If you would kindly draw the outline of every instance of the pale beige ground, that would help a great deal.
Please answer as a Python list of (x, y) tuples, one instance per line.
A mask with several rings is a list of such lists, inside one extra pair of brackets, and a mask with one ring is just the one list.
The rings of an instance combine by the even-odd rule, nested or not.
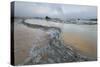
[[(14, 52), (15, 56), (15, 64), (20, 64), (24, 62), (25, 60), (26, 59), (27, 59), (30, 53), (30, 49), (33, 47), (38, 46), (40, 46), (44, 44), (48, 42), (48, 39), (46, 38), (48, 38), (45, 32), (39, 29), (33, 29), (26, 26), (22, 24), (15, 23), (14, 26), (15, 24), (14, 29), (14, 50), (15, 54)], [(41, 45), (39, 44), (40, 42), (41, 44)]]

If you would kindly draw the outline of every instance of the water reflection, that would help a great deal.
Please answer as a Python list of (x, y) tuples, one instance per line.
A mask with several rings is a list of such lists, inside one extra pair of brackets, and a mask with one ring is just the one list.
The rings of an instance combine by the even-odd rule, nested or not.
[(96, 58), (97, 56), (97, 25), (82, 25), (70, 24), (66, 24), (61, 28), (63, 32), (62, 31), (61, 37), (66, 44), (71, 44), (69, 45), (77, 49), (81, 54), (91, 57)]

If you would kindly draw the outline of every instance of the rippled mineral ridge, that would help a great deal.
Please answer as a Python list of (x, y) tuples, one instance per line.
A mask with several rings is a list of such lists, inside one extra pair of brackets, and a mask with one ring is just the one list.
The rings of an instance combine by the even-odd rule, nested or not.
[[(37, 25), (26, 23), (23, 21), (23, 24), (29, 26), (29, 27), (42, 28), (40, 29), (44, 31), (49, 35), (49, 39), (48, 43), (39, 47), (32, 47), (30, 51), (30, 57), (26, 59), (24, 63), (21, 64), (21, 65), (40, 64), (55, 63), (71, 62), (88, 61), (91, 60), (97, 60), (95, 59), (89, 58), (85, 56), (78, 54), (75, 50), (68, 46), (69, 47), (64, 46), (64, 45), (63, 41), (59, 38), (59, 36), (61, 32), (62, 31), (58, 28), (54, 27), (46, 27)], [(45, 29), (46, 28), (46, 31)]]

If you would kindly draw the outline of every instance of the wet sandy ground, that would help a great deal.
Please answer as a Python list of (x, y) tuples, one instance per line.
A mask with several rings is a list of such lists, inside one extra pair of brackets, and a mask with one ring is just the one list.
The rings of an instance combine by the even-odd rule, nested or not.
[[(16, 23), (13, 25), (15, 25), (14, 28), (15, 28), (14, 31), (14, 43), (15, 57), (15, 64), (19, 64), (25, 61), (25, 59), (29, 57), (30, 50), (33, 46), (34, 43), (34, 46), (38, 46), (39, 45), (40, 47), (39, 43), (43, 44), (47, 42), (48, 42), (48, 38), (47, 34), (43, 31), (39, 29), (35, 29), (29, 28), (28, 27), (24, 25), (19, 23), (20, 24)], [(62, 32), (64, 33), (61, 33), (61, 37), (64, 42), (64, 43), (68, 44), (78, 50), (80, 53), (89, 57), (94, 57), (95, 59), (96, 55), (97, 50), (96, 52), (96, 46), (92, 46), (97, 44), (96, 43), (90, 42), (87, 40), (83, 38), (85, 37), (82, 37), (76, 34), (66, 32)], [(35, 45), (35, 43), (38, 43), (38, 45)], [(38, 34), (38, 38), (37, 36)]]
[[(76, 49), (79, 53), (88, 57), (96, 58), (97, 56), (97, 47), (92, 45), (94, 45), (94, 43), (90, 42), (82, 37), (76, 34), (69, 33), (65, 32), (67, 33), (63, 33), (62, 32), (61, 37), (64, 42), (65, 44), (66, 42), (66, 46), (69, 45)], [(96, 43), (95, 44), (96, 46)]]
[(69, 24), (65, 24), (62, 28), (63, 32), (62, 30), (61, 36), (62, 40), (67, 44), (68, 44), (78, 50), (78, 52), (88, 57), (97, 58), (97, 25), (81, 25)]

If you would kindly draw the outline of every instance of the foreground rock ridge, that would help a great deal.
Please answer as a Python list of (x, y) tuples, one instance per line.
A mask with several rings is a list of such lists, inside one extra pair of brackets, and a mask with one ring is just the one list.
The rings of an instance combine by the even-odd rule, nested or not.
[(35, 24), (31, 24), (24, 22), (26, 20), (23, 20), (22, 24), (23, 24), (29, 27), (34, 28), (38, 28), (45, 31), (49, 36), (49, 39), (48, 44), (45, 44), (41, 46), (37, 47), (33, 47), (31, 48), (29, 58), (26, 59), (25, 62), (24, 62), (21, 64), (19, 65), (26, 65), (39, 64), (58, 63), (73, 62), (88, 61), (92, 61), (93, 59), (93, 61), (97, 59), (89, 58), (78, 53), (76, 50), (69, 46), (66, 47), (64, 44), (65, 44), (61, 39), (59, 36), (60, 36), (61, 30), (61, 29), (57, 27), (53, 27), (43, 26)]

